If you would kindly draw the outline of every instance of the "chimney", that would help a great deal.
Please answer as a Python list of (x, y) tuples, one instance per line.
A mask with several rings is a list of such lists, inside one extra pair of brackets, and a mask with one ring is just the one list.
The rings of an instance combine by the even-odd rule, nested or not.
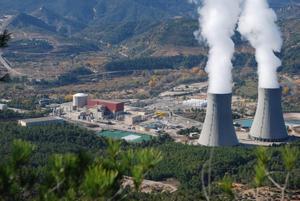
[(282, 89), (280, 88), (271, 89), (259, 88), (258, 97), (258, 103), (256, 113), (250, 132), (250, 138), (261, 141), (265, 141), (274, 142), (282, 141), (288, 138), (288, 135), (283, 116), (281, 102)]
[(232, 94), (214, 94), (208, 93), (208, 104), (205, 121), (203, 125), (202, 131), (198, 142), (202, 145), (207, 146), (213, 147), (224, 146), (231, 146), (238, 145), (238, 141), (233, 124), (232, 116), (231, 105)]

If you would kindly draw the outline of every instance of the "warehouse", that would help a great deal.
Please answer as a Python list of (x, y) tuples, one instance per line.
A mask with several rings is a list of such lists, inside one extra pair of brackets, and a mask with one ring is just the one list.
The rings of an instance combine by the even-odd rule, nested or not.
[(107, 100), (95, 99), (89, 99), (88, 102), (88, 108), (92, 108), (96, 106), (100, 106), (100, 105), (105, 107), (106, 108), (106, 112), (115, 116), (120, 114), (124, 112), (124, 102), (120, 102)]
[(185, 106), (191, 108), (203, 109), (207, 107), (207, 100), (203, 99), (197, 99), (193, 98), (193, 99), (183, 101), (183, 106)]
[(125, 119), (124, 121), (126, 125), (134, 125), (142, 121), (142, 116), (140, 115), (127, 115), (126, 117), (125, 115)]
[(43, 117), (41, 118), (24, 119), (18, 121), (18, 124), (21, 126), (25, 127), (40, 126), (48, 125), (63, 124), (64, 122), (65, 121), (61, 118), (57, 117)]

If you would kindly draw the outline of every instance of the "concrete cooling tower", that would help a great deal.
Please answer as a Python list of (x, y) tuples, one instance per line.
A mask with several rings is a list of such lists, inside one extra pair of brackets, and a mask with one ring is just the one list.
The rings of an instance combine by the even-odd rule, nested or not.
[(255, 117), (250, 132), (250, 138), (261, 141), (266, 141), (273, 142), (282, 141), (288, 138), (288, 135), (283, 116), (281, 102), (282, 88), (273, 89), (269, 89), (259, 88), (258, 97), (258, 103)]
[(208, 94), (208, 103), (205, 121), (202, 130), (198, 143), (205, 146), (215, 147), (220, 146), (231, 146), (238, 145), (238, 141), (233, 124), (232, 116), (231, 105), (232, 94)]

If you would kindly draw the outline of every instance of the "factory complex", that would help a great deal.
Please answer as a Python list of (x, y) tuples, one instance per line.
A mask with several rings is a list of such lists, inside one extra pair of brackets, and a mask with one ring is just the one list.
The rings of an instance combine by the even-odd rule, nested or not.
[(104, 100), (100, 99), (90, 99), (88, 94), (80, 93), (73, 95), (73, 102), (71, 103), (67, 103), (62, 105), (61, 109), (64, 111), (73, 112), (79, 112), (78, 119), (89, 120), (95, 120), (114, 119), (118, 119), (124, 115), (124, 111), (125, 103), (121, 101)]
[[(258, 90), (258, 100), (257, 107), (254, 119), (252, 123), (248, 138), (254, 141), (263, 142), (283, 142), (289, 138), (282, 111), (281, 100), (281, 88), (268, 89), (260, 88)], [(232, 99), (232, 94), (208, 94), (208, 107), (206, 112), (206, 116), (199, 140), (199, 144), (207, 146), (233, 146), (239, 144), (234, 126), (238, 126), (233, 123), (231, 103)], [(248, 129), (243, 131), (248, 132)]]
[[(125, 140), (131, 142), (138, 142), (152, 139), (143, 136), (158, 136), (162, 133), (166, 133), (177, 142), (192, 144), (199, 144), (205, 146), (235, 146), (240, 144), (259, 145), (270, 145), (285, 142), (290, 139), (287, 130), (289, 130), (290, 135), (298, 135), (300, 122), (296, 121), (298, 116), (289, 121), (287, 117), (284, 119), (281, 107), (281, 89), (259, 89), (258, 103), (251, 101), (229, 94), (206, 94), (207, 88), (207, 82), (191, 84), (191, 86), (181, 85), (162, 93), (158, 97), (141, 100), (134, 99), (112, 100), (108, 100), (93, 98), (90, 94), (80, 93), (73, 94), (73, 101), (60, 104), (49, 104), (47, 107), (52, 109), (50, 116), (41, 118), (19, 120), (19, 125), (28, 127), (58, 124), (65, 122), (78, 124), (95, 131), (101, 136)], [(205, 121), (200, 121), (194, 120), (186, 115), (194, 111), (203, 111)], [(239, 111), (243, 108), (243, 119), (239, 119), (233, 118)], [(198, 128), (184, 135), (179, 133), (192, 128)]]

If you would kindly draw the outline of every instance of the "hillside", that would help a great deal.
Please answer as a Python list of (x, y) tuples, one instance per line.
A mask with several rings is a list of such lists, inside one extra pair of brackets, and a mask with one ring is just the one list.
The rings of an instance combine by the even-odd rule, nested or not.
[(296, 5), (296, 4), (294, 5), (290, 5), (283, 7), (282, 7), (277, 10), (278, 18), (281, 19), (288, 19), (286, 18), (291, 19), (300, 18), (300, 4)]
[(29, 31), (33, 29), (36, 29), (36, 31), (45, 32), (50, 32), (47, 34), (53, 34), (56, 32), (55, 27), (48, 24), (42, 20), (40, 19), (24, 13), (19, 13), (21, 14), (16, 15), (9, 25), (9, 28), (21, 29)]
[[(207, 98), (206, 93), (210, 84), (209, 75), (205, 70), (208, 58), (208, 46), (195, 39), (194, 32), (200, 28), (195, 8), (185, 0), (0, 0), (0, 31), (8, 29), (12, 37), (7, 47), (0, 49), (0, 103), (8, 105), (0, 111), (0, 187), (0, 201), (54, 200), (72, 200), (178, 201), (211, 200), (215, 201), (244, 200), (280, 200), (281, 195), (288, 200), (300, 200), (300, 138), (297, 127), (289, 124), (297, 124), (300, 108), (300, 11), (299, 0), (269, 0), (278, 15), (278, 21), (284, 42), (281, 53), (276, 53), (283, 61), (278, 77), (282, 91), (282, 107), (290, 137), (284, 142), (258, 142), (250, 139), (242, 122), (253, 123), (257, 100), (258, 75), (254, 49), (236, 32), (233, 38), (236, 50), (232, 62), (232, 113), (235, 129), (241, 143), (233, 147), (219, 147), (211, 148), (197, 145), (196, 135), (203, 135)], [(92, 107), (88, 102), (84, 108), (73, 107), (72, 100), (75, 93), (87, 93), (89, 99), (110, 100), (111, 104)], [(123, 185), (124, 189), (119, 187), (123, 182), (124, 175), (133, 178), (133, 184), (142, 182), (144, 178), (153, 184), (151, 192), (138, 192), (144, 188), (131, 189)], [(28, 125), (34, 121), (27, 120), (27, 126), (17, 125), (21, 119), (60, 116), (65, 123), (58, 125), (49, 120), (49, 125)], [(162, 191), (157, 188), (158, 183), (176, 186), (174, 192)], [(122, 102), (126, 106), (121, 108), (110, 108), (116, 102)], [(105, 138), (119, 136), (116, 144)], [(145, 135), (150, 140), (139, 143), (130, 140), (143, 140)]]
[[(69, 19), (89, 23), (95, 22), (98, 23), (107, 23), (118, 22), (120, 18), (130, 20), (137, 20), (137, 14), (140, 14), (138, 19), (161, 19), (162, 15), (164, 17), (179, 15), (187, 15), (193, 8), (187, 1), (175, 0), (163, 1), (165, 0), (154, 0), (150, 1), (144, 0), (89, 0), (86, 1), (82, 0), (55, 0), (51, 1), (37, 0), (29, 0), (25, 2), (20, 2), (17, 0), (1, 0), (2, 5), (0, 9), (3, 12), (16, 12), (14, 11), (31, 13), (40, 8), (45, 8), (56, 12), (56, 13)], [(156, 14), (154, 15), (148, 15), (150, 14)]]
[[(198, 27), (198, 21), (191, 19), (182, 18), (178, 19), (174, 19), (163, 22), (155, 26), (149, 31), (134, 37), (122, 44), (127, 48), (121, 47), (119, 50), (132, 57), (166, 56), (189, 55), (200, 55), (198, 54), (207, 55), (207, 49), (203, 44), (199, 44), (195, 39), (193, 33)], [(298, 72), (300, 64), (299, 58), (300, 50), (299, 52), (300, 44), (300, 18), (283, 18), (279, 20), (279, 25), (282, 31), (284, 42), (283, 50), (280, 56), (283, 60), (284, 67), (284, 71), (291, 72)], [(244, 41), (237, 32), (234, 38), (236, 44), (237, 54), (253, 55), (253, 50), (249, 45), (247, 41)], [(247, 65), (247, 61), (240, 63), (243, 65)], [(254, 67), (255, 63), (251, 62), (252, 66), (250, 67)]]
[[(0, 15), (10, 15), (14, 16), (14, 20), (10, 24), (10, 28), (18, 28), (24, 31), (23, 28), (35, 26), (40, 29), (32, 31), (49, 31), (62, 36), (83, 38), (98, 41), (104, 41), (110, 43), (117, 44), (123, 41), (150, 30), (152, 26), (163, 21), (171, 19), (175, 17), (192, 18), (196, 18), (196, 8), (184, 0), (171, 0), (167, 1), (161, 0), (155, 0), (151, 1), (143, 0), (90, 0), (86, 1), (80, 0), (54, 0), (50, 2), (39, 0), (29, 0), (25, 3), (14, 0), (1, 0)], [(270, 0), (271, 4), (274, 8), (278, 9), (280, 13), (284, 13), (283, 16), (290, 15), (298, 12), (296, 4), (291, 1), (274, 0)]]
[[(165, 57), (183, 55), (206, 55), (207, 51), (204, 45), (199, 45), (194, 37), (193, 32), (198, 29), (198, 23), (195, 17), (195, 8), (185, 1), (177, 0), (168, 1), (158, 0), (153, 1), (137, 0), (91, 0), (87, 1), (77, 0), (71, 2), (67, 0), (61, 1), (55, 0), (50, 3), (40, 0), (28, 0), (26, 5), (15, 1), (0, 0), (5, 4), (0, 9), (0, 18), (6, 26), (13, 34), (14, 38), (4, 55), (14, 67), (28, 75), (34, 72), (34, 76), (43, 77), (47, 71), (47, 76), (57, 76), (76, 66), (89, 65), (93, 70), (100, 71), (104, 70), (105, 61), (114, 61), (122, 59), (130, 59), (142, 57)], [(286, 70), (290, 72), (297, 72), (299, 68), (299, 35), (300, 7), (290, 1), (275, 1), (271, 2), (278, 14), (285, 41), (282, 56)], [(235, 39), (237, 44), (238, 54), (242, 53), (248, 55), (253, 53), (253, 49), (236, 34)], [(253, 63), (250, 58), (239, 62), (240, 66)], [(7, 18), (4, 14), (11, 14)]]
[(75, 33), (78, 32), (86, 27), (86, 25), (85, 24), (74, 20), (68, 19), (58, 14), (51, 10), (44, 7), (42, 7), (35, 11), (34, 11), (32, 15), (39, 19), (43, 20), (46, 23), (51, 26), (55, 27), (56, 30), (54, 30), (60, 34), (67, 36), (70, 36)]

